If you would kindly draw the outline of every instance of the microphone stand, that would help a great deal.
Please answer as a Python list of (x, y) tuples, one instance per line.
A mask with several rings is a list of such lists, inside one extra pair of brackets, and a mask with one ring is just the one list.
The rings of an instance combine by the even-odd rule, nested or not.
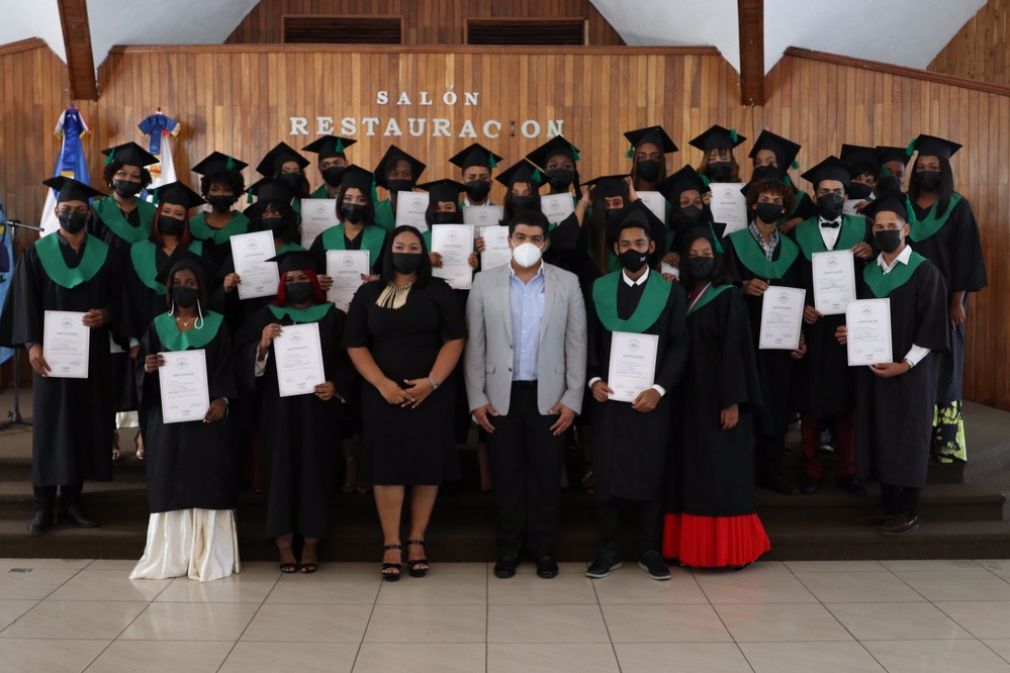
[[(20, 348), (15, 348), (13, 359), (13, 407), (8, 413), (6, 420), (0, 422), (0, 432), (16, 425), (30, 427), (33, 422), (24, 418), (21, 413), (19, 404), (20, 384)], [(15, 220), (7, 220), (2, 223), (13, 228), (21, 228), (38, 232), (42, 231), (41, 227), (25, 224)], [(11, 259), (12, 265), (11, 274), (13, 274), (13, 264), (15, 260)], [(13, 288), (7, 288), (9, 292)]]

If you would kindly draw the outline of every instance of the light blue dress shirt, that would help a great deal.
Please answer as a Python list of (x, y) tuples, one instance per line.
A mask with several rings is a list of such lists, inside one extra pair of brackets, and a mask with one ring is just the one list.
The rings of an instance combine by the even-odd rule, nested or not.
[(541, 323), (544, 317), (545, 297), (545, 281), (542, 263), (536, 274), (528, 283), (523, 283), (510, 267), (510, 300), (513, 342), (513, 381), (530, 381), (538, 379), (538, 358)]

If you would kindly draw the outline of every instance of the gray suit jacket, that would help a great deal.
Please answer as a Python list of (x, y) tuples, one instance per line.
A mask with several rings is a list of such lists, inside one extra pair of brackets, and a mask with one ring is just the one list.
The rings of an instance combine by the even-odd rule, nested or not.
[[(513, 357), (512, 321), (510, 298), (511, 275), (509, 263), (479, 273), (474, 277), (466, 308), (468, 334), (464, 356), (465, 384), (471, 411), (489, 403), (502, 415), (509, 412), (512, 379)], [(576, 275), (544, 262), (545, 302), (538, 355), (538, 410), (544, 415), (559, 402), (578, 412), (581, 406), (585, 384), (587, 349), (587, 326), (584, 302)]]

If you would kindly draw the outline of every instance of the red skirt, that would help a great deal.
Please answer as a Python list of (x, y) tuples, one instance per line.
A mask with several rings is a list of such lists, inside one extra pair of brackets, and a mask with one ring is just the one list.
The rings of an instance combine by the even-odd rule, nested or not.
[(700, 516), (688, 514), (667, 514), (664, 520), (662, 555), (666, 558), (672, 558), (689, 567), (704, 568), (736, 567), (746, 565), (756, 560), (771, 548), (770, 541), (758, 516), (754, 514), (723, 517)]

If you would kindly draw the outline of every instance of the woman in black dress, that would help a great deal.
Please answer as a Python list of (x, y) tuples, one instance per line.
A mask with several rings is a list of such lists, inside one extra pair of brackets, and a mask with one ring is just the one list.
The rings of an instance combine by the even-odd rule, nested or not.
[[(131, 574), (131, 579), (187, 576), (200, 582), (218, 579), (239, 571), (238, 547), (234, 513), (238, 495), (238, 457), (227, 410), (229, 400), (236, 398), (230, 333), (222, 315), (207, 310), (207, 283), (203, 260), (181, 248), (162, 268), (156, 280), (167, 288), (162, 297), (162, 312), (149, 324), (141, 339), (138, 371), (141, 424), (148, 453), (146, 473), (150, 514), (145, 552)], [(200, 351), (205, 359), (210, 405), (202, 420), (164, 423), (158, 371), (165, 361), (160, 352)]]
[(424, 537), (440, 483), (460, 477), (451, 420), (457, 395), (451, 373), (462, 353), (465, 333), (464, 317), (450, 287), (443, 280), (432, 277), (430, 260), (420, 231), (405, 225), (388, 238), (383, 257), (383, 279), (366, 284), (357, 291), (349, 309), (345, 341), (352, 362), (362, 377), (363, 453), (362, 478), (375, 485), (374, 494), (384, 534), (383, 578), (392, 582), (400, 578), (402, 559), (400, 524), (406, 486), (411, 486), (411, 516), (408, 542), (408, 568), (412, 576), (423, 576), (430, 567), (424, 553)]

